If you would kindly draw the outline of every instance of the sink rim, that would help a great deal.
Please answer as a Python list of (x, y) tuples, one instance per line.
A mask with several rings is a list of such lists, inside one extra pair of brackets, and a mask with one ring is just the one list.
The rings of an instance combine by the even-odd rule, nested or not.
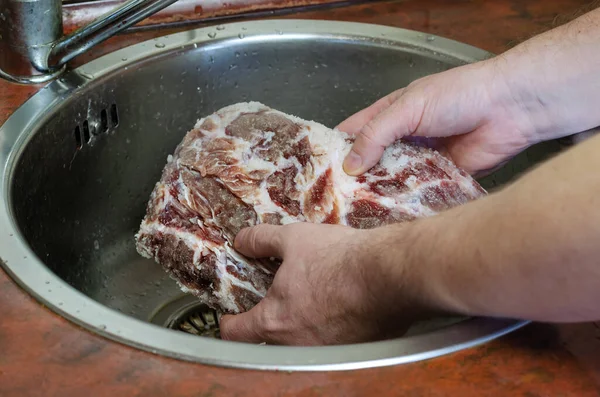
[(0, 266), (29, 294), (56, 313), (76, 324), (112, 340), (147, 351), (184, 360), (219, 366), (271, 370), (305, 371), (324, 370), (346, 370), (377, 367), (418, 361), (444, 355), (481, 344), (516, 330), (530, 322), (510, 319), (470, 318), (454, 325), (428, 333), (391, 340), (347, 345), (316, 347), (262, 346), (203, 338), (169, 330), (128, 316), (95, 301), (69, 285), (50, 270), (32, 251), (21, 233), (11, 212), (11, 179), (17, 160), (36, 130), (64, 97), (84, 88), (94, 79), (105, 77), (120, 69), (153, 57), (191, 48), (219, 46), (242, 40), (299, 40), (316, 39), (367, 42), (371, 45), (409, 49), (415, 52), (447, 57), (467, 63), (489, 58), (492, 54), (472, 46), (429, 34), (378, 25), (349, 22), (304, 20), (297, 19), (228, 23), (222, 31), (212, 27), (195, 29), (153, 39), (110, 53), (67, 73), (64, 77), (47, 85), (13, 113), (0, 130)]

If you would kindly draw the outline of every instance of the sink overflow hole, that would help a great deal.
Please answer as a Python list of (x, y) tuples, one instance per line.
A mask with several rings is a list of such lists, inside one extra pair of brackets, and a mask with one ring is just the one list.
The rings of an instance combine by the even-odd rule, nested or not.
[(74, 130), (74, 136), (77, 150), (82, 149), (85, 144), (89, 144), (92, 139), (92, 135), (108, 134), (112, 128), (113, 129), (117, 127), (119, 123), (119, 119), (117, 105), (113, 103), (109, 109), (103, 108), (100, 112), (100, 118), (99, 123), (85, 119), (81, 125), (77, 125)]

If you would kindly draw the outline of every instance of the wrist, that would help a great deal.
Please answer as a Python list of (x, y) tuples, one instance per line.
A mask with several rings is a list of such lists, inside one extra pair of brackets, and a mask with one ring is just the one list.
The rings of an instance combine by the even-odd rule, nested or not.
[(600, 116), (595, 105), (600, 99), (600, 55), (596, 50), (600, 43), (600, 10), (596, 10), (581, 18), (537, 36), (488, 61), (494, 71), (506, 86), (505, 102), (521, 113), (523, 129), (530, 128), (529, 138), (532, 144), (565, 136), (591, 129), (600, 125)]
[(378, 281), (370, 284), (378, 289), (374, 292), (382, 296), (381, 291), (385, 291), (384, 304), (390, 312), (387, 314), (393, 316), (412, 317), (416, 320), (429, 316), (456, 312), (450, 303), (444, 299), (444, 294), (434, 287), (431, 282), (437, 269), (433, 253), (436, 249), (438, 237), (433, 235), (436, 231), (435, 225), (431, 225), (433, 218), (429, 218), (406, 223), (396, 224), (371, 230), (370, 240), (377, 242), (369, 246), (370, 251), (368, 255), (373, 261), (376, 271), (371, 271), (369, 277), (377, 277)]

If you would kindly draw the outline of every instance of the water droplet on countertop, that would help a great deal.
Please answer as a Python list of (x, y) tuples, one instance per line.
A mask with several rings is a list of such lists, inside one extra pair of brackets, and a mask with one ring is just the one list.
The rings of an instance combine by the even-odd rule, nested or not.
[(225, 28), (225, 26), (221, 25), (220, 25), (215, 28), (218, 30), (224, 30)]
[(155, 46), (157, 48), (164, 48), (165, 46), (165, 44), (160, 42), (158, 43), (156, 43)]
[(435, 40), (435, 37), (430, 35), (428, 36), (427, 36), (426, 40), (430, 42)]
[(210, 38), (214, 38), (216, 37), (216, 33), (214, 32), (210, 32), (212, 33), (208, 33), (208, 37)]

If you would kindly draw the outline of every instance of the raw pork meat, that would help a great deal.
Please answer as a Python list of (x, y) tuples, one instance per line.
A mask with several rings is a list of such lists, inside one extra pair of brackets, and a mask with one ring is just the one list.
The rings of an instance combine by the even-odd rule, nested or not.
[(380, 163), (363, 176), (351, 177), (342, 171), (342, 162), (352, 143), (352, 138), (340, 131), (329, 129), (322, 125), (279, 112), (259, 103), (251, 102), (229, 106), (199, 121), (169, 158), (161, 179), (152, 193), (145, 218), (136, 237), (138, 252), (162, 265), (186, 292), (194, 294), (211, 307), (226, 313), (237, 313), (249, 310), (264, 296), (272, 282), (277, 263), (269, 260), (256, 260), (243, 257), (232, 248), (235, 236), (242, 228), (262, 223), (287, 224), (300, 221), (337, 224), (366, 229), (428, 216), (487, 194), (477, 182), (435, 151), (412, 144), (398, 142), (387, 149)]

